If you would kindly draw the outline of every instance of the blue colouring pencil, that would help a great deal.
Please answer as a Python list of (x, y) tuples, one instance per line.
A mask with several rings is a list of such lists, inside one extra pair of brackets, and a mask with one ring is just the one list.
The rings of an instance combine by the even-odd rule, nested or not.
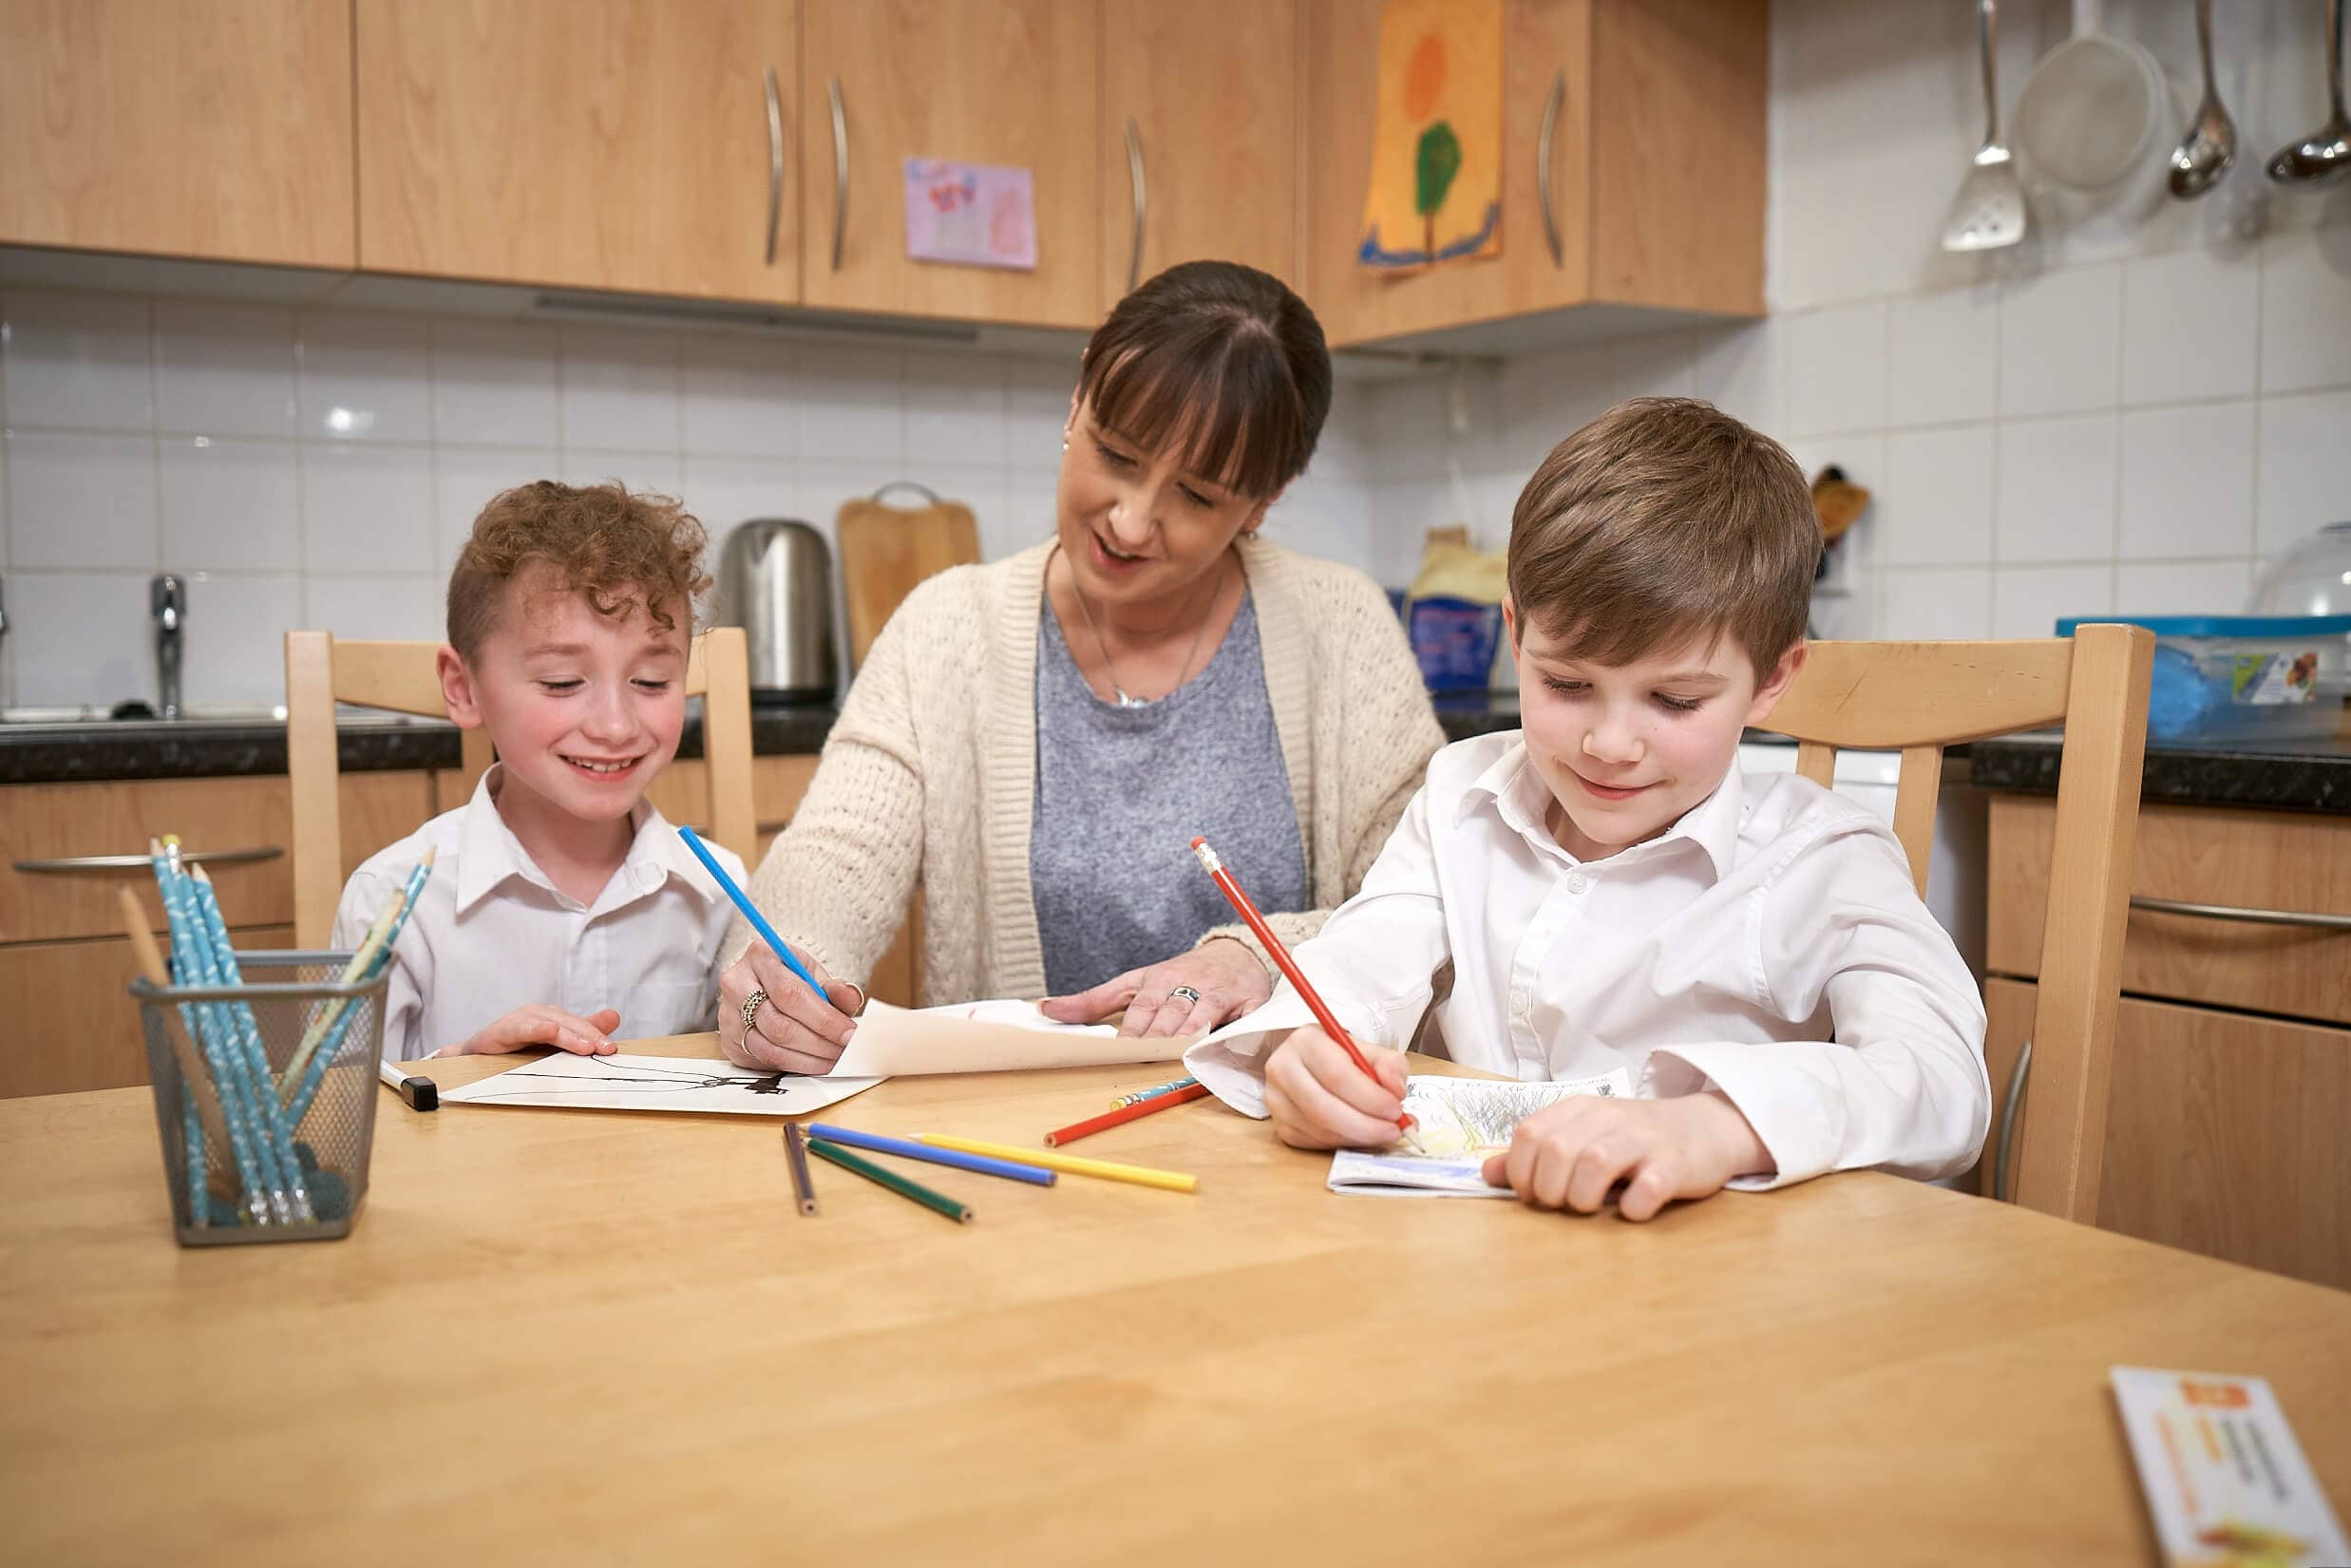
[(808, 1135), (853, 1147), (898, 1156), (1038, 1185), (1054, 1185), (1056, 1173), (1051, 1170), (821, 1124), (809, 1124), (805, 1130)]
[[(358, 1011), (346, 999), (337, 999), (325, 1015), (330, 1023), (321, 1039), (314, 1043), (307, 1064), (295, 1063), (301, 1069), (300, 1079), (287, 1102), (287, 1124), (298, 1127), (323, 1084), (325, 1073), (356, 1018)], [(433, 856), (429, 853), (413, 868), (399, 895), (398, 911), (358, 978), (372, 983), (390, 964), (393, 946), (432, 870)]]
[[(290, 1195), (294, 1219), (307, 1222), (316, 1219), (288, 1125), (276, 1097), (275, 1086), (256, 1019), (249, 1005), (241, 1001), (217, 1006), (230, 1027), (233, 1051), (241, 1051), (246, 1092), (253, 1096), (257, 1134), (261, 1142), (264, 1174), (275, 1166), (274, 1184)], [(243, 984), (223, 918), (208, 876), (199, 868), (188, 876), (188, 893), (196, 916), (199, 956), (209, 947), (211, 983), (232, 987)]]
[[(246, 1123), (247, 1102), (240, 1090), (240, 1077), (224, 1052), (209, 1004), (182, 1004), (180, 1008), (189, 1034), (207, 1058), (242, 1190), (247, 1216), (254, 1224), (268, 1224), (273, 1217), (264, 1197), (266, 1188), (252, 1132)], [(205, 983), (204, 967), (199, 956), (183, 887), (184, 875), (171, 864), (161, 845), (152, 846), (152, 863), (164, 907), (179, 986), (200, 986)]]
[(826, 996), (824, 989), (761, 914), (742, 888), (735, 883), (691, 827), (680, 825), (676, 831), (758, 935), (783, 962), (821, 998)]

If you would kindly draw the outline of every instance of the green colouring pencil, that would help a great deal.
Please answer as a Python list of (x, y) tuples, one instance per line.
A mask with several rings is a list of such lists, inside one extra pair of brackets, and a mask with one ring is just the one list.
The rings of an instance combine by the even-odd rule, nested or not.
[(864, 1159), (821, 1138), (811, 1136), (805, 1139), (806, 1150), (826, 1161), (863, 1177), (959, 1223), (970, 1223), (974, 1212), (966, 1205)]

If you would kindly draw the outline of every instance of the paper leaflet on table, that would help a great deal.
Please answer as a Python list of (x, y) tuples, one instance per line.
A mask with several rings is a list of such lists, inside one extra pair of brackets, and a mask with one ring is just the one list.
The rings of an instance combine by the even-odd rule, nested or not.
[(838, 1103), (881, 1082), (881, 1077), (808, 1076), (757, 1071), (719, 1060), (627, 1055), (578, 1055), (565, 1053), (524, 1063), (472, 1084), (440, 1091), (439, 1103), (572, 1108), (682, 1111), (779, 1116), (804, 1114)]
[(1416, 1124), (1412, 1143), (1400, 1142), (1378, 1151), (1338, 1150), (1334, 1156), (1327, 1185), (1336, 1192), (1411, 1197), (1510, 1197), (1509, 1187), (1489, 1185), (1481, 1175), (1485, 1159), (1507, 1148), (1520, 1121), (1573, 1095), (1628, 1098), (1632, 1092), (1629, 1073), (1621, 1067), (1601, 1076), (1553, 1082), (1515, 1082), (1417, 1075), (1409, 1078), (1404, 1105)]
[(2266, 1379), (2116, 1365), (2109, 1370), (2114, 1392), (2164, 1560), (2171, 1568), (2318, 1568), (2351, 1561), (2351, 1545), (2313, 1473)]
[(1016, 1000), (994, 1000), (913, 1011), (871, 1001), (859, 1018), (857, 1030), (833, 1072), (857, 1076), (904, 1076), (1166, 1062), (1179, 1058), (1197, 1037), (1122, 1038), (1110, 1025), (1065, 1025), (1045, 1017), (1033, 1003)]

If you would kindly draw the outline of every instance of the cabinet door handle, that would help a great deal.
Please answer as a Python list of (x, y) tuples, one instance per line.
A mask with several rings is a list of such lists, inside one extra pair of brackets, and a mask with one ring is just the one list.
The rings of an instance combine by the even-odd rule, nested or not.
[[(152, 857), (142, 854), (123, 854), (14, 860), (13, 869), (19, 873), (41, 875), (66, 875), (127, 870), (149, 870), (153, 864)], [(253, 862), (277, 859), (285, 853), (281, 846), (266, 845), (218, 851), (183, 851), (179, 859), (189, 864), (224, 864)]]
[(835, 76), (828, 79), (829, 110), (835, 158), (836, 191), (830, 265), (833, 272), (838, 273), (841, 267), (848, 196), (849, 157), (844, 98), (839, 78)]
[(1993, 1198), (2000, 1201), (2010, 1201), (2010, 1157), (2019, 1112), (2025, 1089), (2032, 1053), (2032, 1043), (2029, 1037), (2022, 1042), (2009, 1082), (1995, 1144), (1993, 1181)]
[(1130, 117), (1126, 121), (1126, 142), (1129, 170), (1132, 206), (1132, 239), (1127, 290), (1131, 293), (1138, 284), (1146, 236), (1147, 202), (1144, 150), (1137, 122)]
[(1537, 150), (1537, 179), (1546, 243), (1556, 268), (1564, 267), (1564, 247), (1553, 202), (1552, 175), (1553, 142), (1559, 114), (1564, 104), (1565, 85), (1564, 68), (1556, 75), (1546, 101), (1542, 119)]
[(765, 265), (771, 266), (775, 263), (781, 215), (784, 173), (784, 134), (778, 77), (771, 65), (764, 72), (764, 87), (769, 155), (769, 186), (765, 255)]
[(2187, 916), (2228, 921), (2351, 932), (2351, 916), (2331, 915), (2251, 907), (2218, 905), (2132, 896), (2129, 900), (2130, 908), (2148, 912)]

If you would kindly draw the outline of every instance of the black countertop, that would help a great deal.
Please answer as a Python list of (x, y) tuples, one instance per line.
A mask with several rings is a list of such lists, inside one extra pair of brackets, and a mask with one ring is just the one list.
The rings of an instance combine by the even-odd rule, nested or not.
[[(2249, 744), (2210, 744), (2199, 746), (2148, 746), (2142, 780), (2141, 802), (2274, 809), (2351, 816), (2351, 741), (2337, 738)], [(1970, 756), (1970, 780), (1980, 789), (2054, 795), (2058, 779), (2061, 734), (2038, 732), (1974, 743)]]
[[(286, 727), (282, 721), (95, 721), (85, 724), (0, 724), (0, 784), (118, 781), (200, 777), (283, 775), (287, 769)], [(346, 772), (456, 768), (460, 760), (458, 730), (446, 722), (372, 716), (345, 720), (339, 727), (339, 767)], [(754, 754), (813, 754), (821, 749), (837, 713), (832, 704), (753, 708), (752, 735)], [(699, 719), (689, 721), (677, 756), (690, 759), (702, 755)]]

